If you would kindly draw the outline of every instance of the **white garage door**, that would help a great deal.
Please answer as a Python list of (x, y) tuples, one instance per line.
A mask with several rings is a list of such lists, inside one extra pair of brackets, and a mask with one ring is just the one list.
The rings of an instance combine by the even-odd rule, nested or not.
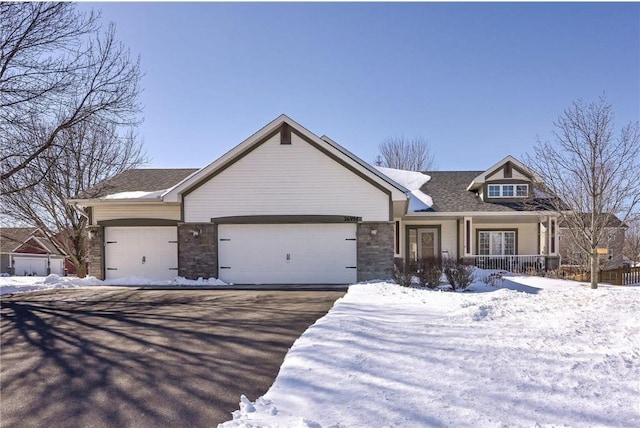
[(173, 280), (177, 275), (177, 227), (105, 227), (105, 279), (113, 279), (134, 276), (148, 278), (154, 280)]
[(47, 259), (43, 257), (36, 257), (14, 256), (14, 262), (15, 272), (14, 270), (16, 276), (47, 276)]
[(356, 260), (356, 224), (304, 224), (220, 225), (218, 229), (219, 277), (226, 282), (238, 284), (346, 284), (356, 282), (357, 277)]

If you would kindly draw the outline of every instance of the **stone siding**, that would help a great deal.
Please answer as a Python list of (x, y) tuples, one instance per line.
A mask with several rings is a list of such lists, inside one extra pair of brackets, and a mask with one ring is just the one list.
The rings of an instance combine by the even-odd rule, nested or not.
[(88, 260), (88, 269), (87, 274), (101, 280), (104, 280), (104, 228), (100, 226), (88, 226), (87, 230), (90, 237), (89, 241)]
[(384, 280), (391, 279), (393, 275), (394, 249), (394, 222), (364, 222), (357, 225), (357, 255), (358, 273), (357, 277), (358, 281), (364, 281), (377, 279)]
[(217, 228), (215, 224), (211, 223), (182, 223), (178, 225), (178, 275), (190, 279), (197, 279), (201, 277), (206, 279), (218, 276), (217, 255)]

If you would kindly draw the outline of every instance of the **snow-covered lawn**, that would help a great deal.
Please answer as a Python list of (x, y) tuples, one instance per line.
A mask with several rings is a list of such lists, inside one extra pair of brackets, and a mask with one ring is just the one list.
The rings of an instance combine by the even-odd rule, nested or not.
[[(509, 277), (499, 280), (498, 288), (479, 281), (464, 293), (405, 288), (385, 282), (357, 284), (297, 340), (287, 355), (276, 380), (267, 393), (253, 402), (242, 396), (233, 420), (220, 425), (225, 428), (274, 427), (340, 428), (349, 427), (504, 427), (579, 426), (640, 427), (640, 287), (619, 287), (603, 285), (597, 291), (575, 282), (531, 277)], [(222, 285), (216, 279), (191, 281), (179, 278), (173, 281), (153, 281), (143, 278), (126, 278), (114, 282), (51, 275), (47, 277), (0, 277), (0, 294), (43, 289), (111, 285)]]
[(529, 277), (509, 277), (502, 280), (501, 290), (478, 282), (472, 286), (477, 292), (456, 293), (406, 288), (387, 283), (357, 284), (297, 340), (287, 355), (276, 380), (267, 393), (253, 402), (242, 396), (233, 420), (220, 425), (225, 428), (247, 427), (447, 427), (578, 426), (640, 427), (640, 287), (603, 286), (595, 291), (575, 282)]
[(53, 274), (46, 277), (10, 276), (0, 277), (0, 295), (4, 294), (63, 288), (73, 288), (95, 286), (108, 286), (112, 285), (123, 286), (209, 286), (227, 285), (222, 281), (213, 278), (207, 279), (190, 280), (180, 277), (170, 281), (156, 281), (140, 277), (129, 277), (116, 280), (99, 280), (94, 277), (87, 277), (82, 279), (75, 277), (66, 277)]

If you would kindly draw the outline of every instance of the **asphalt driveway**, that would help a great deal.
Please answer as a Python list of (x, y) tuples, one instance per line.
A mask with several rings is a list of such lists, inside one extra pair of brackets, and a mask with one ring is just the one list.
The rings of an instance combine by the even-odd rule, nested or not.
[(1, 297), (0, 328), (0, 427), (210, 427), (229, 419), (232, 411), (238, 408), (240, 394), (246, 394), (251, 401), (265, 393), (275, 378), (286, 353), (297, 337), (310, 325), (326, 313), (343, 291), (159, 290), (142, 290), (104, 287), (92, 289), (63, 289)]

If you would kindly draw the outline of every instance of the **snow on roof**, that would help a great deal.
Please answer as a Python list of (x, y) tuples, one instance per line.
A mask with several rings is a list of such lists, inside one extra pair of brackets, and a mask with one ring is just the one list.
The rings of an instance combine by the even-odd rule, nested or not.
[(430, 209), (433, 205), (433, 199), (419, 189), (432, 178), (428, 175), (420, 172), (375, 166), (376, 169), (410, 191), (409, 198), (408, 212), (418, 212)]
[(167, 190), (165, 189), (161, 190), (155, 191), (136, 191), (122, 192), (106, 195), (99, 199), (111, 199), (109, 200), (118, 199), (160, 199), (162, 194)]

